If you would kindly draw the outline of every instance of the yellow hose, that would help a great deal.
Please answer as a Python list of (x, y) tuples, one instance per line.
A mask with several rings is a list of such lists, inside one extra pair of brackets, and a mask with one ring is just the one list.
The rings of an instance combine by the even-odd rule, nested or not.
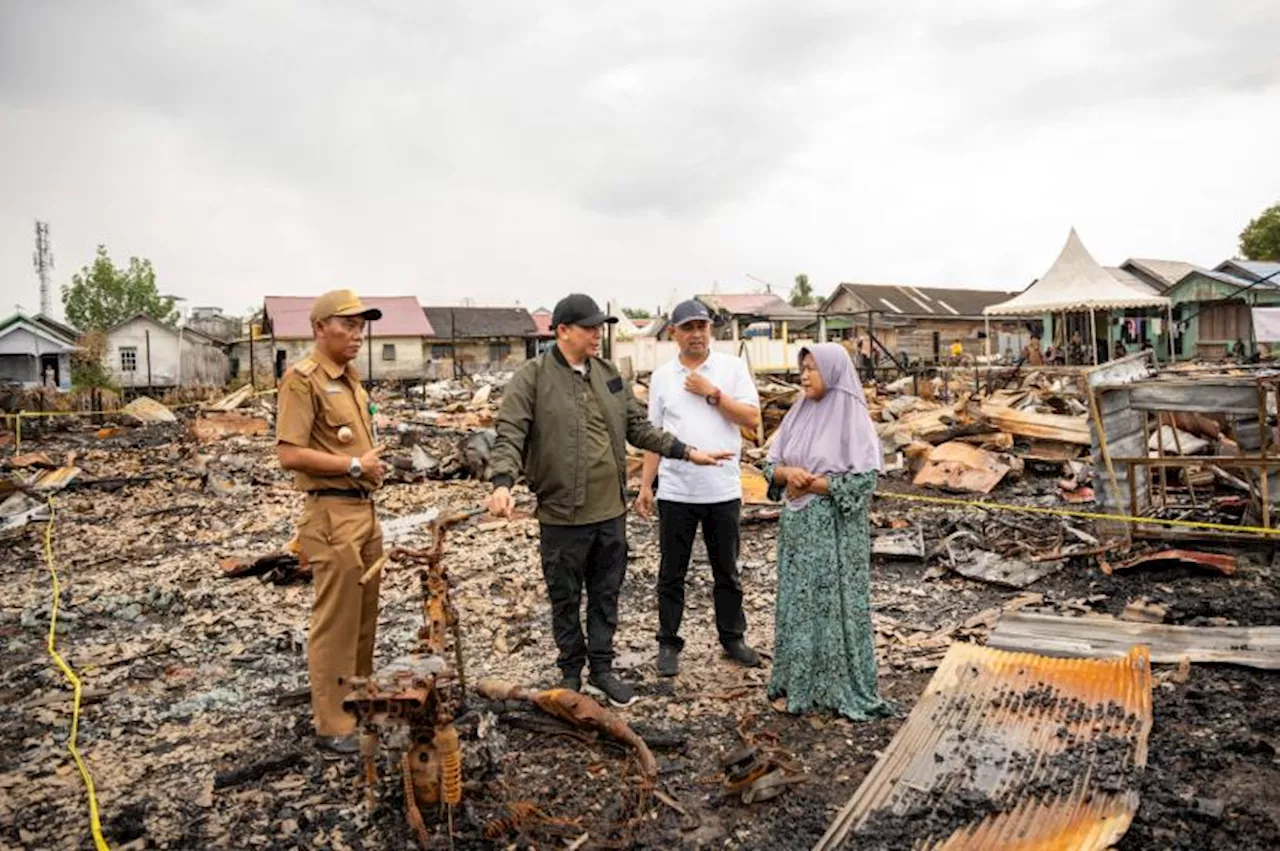
[(56, 630), (57, 616), (60, 600), (60, 585), (54, 562), (52, 547), (52, 534), (55, 522), (55, 515), (53, 501), (51, 496), (48, 500), (49, 518), (44, 535), (44, 556), (52, 581), (52, 597), (50, 623), (47, 645), (49, 653), (73, 687), (73, 714), (67, 745), (82, 778), (87, 792), (90, 818), (90, 826), (96, 851), (110, 851), (110, 847), (103, 837), (95, 788), (91, 775), (77, 748), (78, 725), (81, 706), (82, 686), (80, 680), (56, 649)]

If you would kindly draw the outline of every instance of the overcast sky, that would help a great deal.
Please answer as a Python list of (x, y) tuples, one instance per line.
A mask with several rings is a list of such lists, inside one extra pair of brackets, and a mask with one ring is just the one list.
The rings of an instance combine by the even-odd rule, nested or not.
[(413, 294), (426, 303), (549, 304), (570, 290), (647, 307), (696, 292), (754, 290), (749, 274), (786, 290), (796, 272), (807, 272), (820, 293), (843, 281), (1018, 290), (1047, 269), (1074, 224), (1094, 256), (1107, 265), (1135, 255), (1215, 264), (1235, 252), (1241, 226), (1280, 197), (1280, 4), (1271, 0), (1114, 0), (1043, 3), (1004, 0), (870, 3), (742, 0), (659, 2), (267, 2), (80, 2), (0, 0), (0, 283), (7, 303), (39, 308), (32, 256), (34, 219), (49, 221), (59, 285), (90, 260), (99, 242), (122, 264), (131, 254), (153, 259), (162, 290), (239, 312), (266, 294), (309, 294), (344, 285), (372, 295)]

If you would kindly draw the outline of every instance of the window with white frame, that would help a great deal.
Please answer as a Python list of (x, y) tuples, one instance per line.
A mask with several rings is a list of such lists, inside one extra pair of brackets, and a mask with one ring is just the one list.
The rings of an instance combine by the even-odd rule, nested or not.
[(135, 372), (137, 368), (137, 346), (120, 347), (120, 368), (122, 372)]

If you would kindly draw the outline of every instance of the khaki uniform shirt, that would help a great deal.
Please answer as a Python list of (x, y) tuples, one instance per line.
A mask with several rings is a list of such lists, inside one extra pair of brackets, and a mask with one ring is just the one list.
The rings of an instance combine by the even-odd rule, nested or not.
[[(338, 455), (357, 457), (374, 448), (373, 430), (368, 397), (354, 365), (339, 366), (319, 352), (314, 351), (286, 372), (278, 388), (276, 432), (277, 441)], [(376, 486), (366, 478), (355, 480), (347, 476), (318, 476), (295, 471), (296, 487), (304, 491), (332, 488), (374, 490)]]

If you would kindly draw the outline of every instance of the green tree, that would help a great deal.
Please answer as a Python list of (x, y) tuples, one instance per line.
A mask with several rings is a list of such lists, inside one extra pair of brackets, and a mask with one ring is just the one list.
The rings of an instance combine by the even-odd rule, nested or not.
[(158, 293), (154, 268), (149, 260), (130, 257), (127, 269), (116, 268), (103, 245), (98, 245), (94, 262), (73, 276), (72, 283), (62, 287), (62, 300), (68, 322), (83, 331), (104, 331), (139, 313), (144, 313), (165, 324), (175, 326), (180, 313), (174, 308), (174, 299), (161, 297)]
[(102, 331), (89, 331), (82, 334), (77, 342), (78, 347), (71, 357), (72, 384), (75, 389), (116, 389), (116, 386), (104, 363), (108, 348), (106, 336)]
[(622, 307), (622, 313), (630, 319), (651, 319), (652, 315), (649, 311), (643, 308), (636, 308)]
[(1240, 250), (1246, 259), (1257, 261), (1271, 261), (1280, 262), (1280, 202), (1265, 210), (1248, 224), (1240, 234)]
[(798, 308), (814, 306), (816, 302), (821, 301), (820, 297), (814, 294), (807, 274), (802, 273), (795, 276), (795, 283), (791, 291), (789, 300), (791, 305)]

